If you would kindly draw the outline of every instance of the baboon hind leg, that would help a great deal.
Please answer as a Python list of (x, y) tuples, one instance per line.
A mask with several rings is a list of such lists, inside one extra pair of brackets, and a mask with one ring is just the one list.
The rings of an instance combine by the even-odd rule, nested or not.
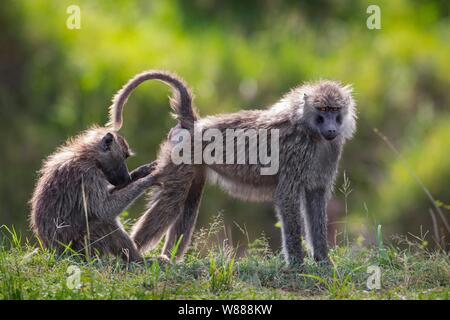
[(151, 249), (158, 244), (171, 225), (173, 225), (177, 218), (180, 216), (194, 176), (194, 170), (187, 168), (185, 169), (173, 170), (172, 177), (164, 181), (164, 185), (157, 195), (152, 200), (149, 209), (142, 216), (135, 225), (132, 232), (132, 238), (136, 245), (138, 250), (142, 252)]
[(203, 172), (197, 174), (191, 185), (190, 189), (183, 207), (183, 211), (173, 225), (171, 225), (165, 236), (165, 243), (162, 252), (162, 254), (172, 258), (172, 249), (178, 241), (178, 247), (175, 253), (178, 261), (182, 259), (190, 243), (193, 232), (195, 228), (197, 218), (203, 190), (205, 182), (205, 177)]
[(98, 252), (103, 255), (106, 254), (111, 254), (122, 258), (126, 262), (142, 262), (142, 257), (131, 238), (130, 237), (123, 228), (119, 221), (109, 223), (105, 222), (93, 224), (91, 228), (93, 231), (91, 237), (91, 252), (93, 253)]

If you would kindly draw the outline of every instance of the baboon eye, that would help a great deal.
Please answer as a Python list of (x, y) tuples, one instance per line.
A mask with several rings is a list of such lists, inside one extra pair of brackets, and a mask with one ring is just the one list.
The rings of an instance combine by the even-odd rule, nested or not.
[(340, 109), (338, 107), (334, 107), (333, 106), (332, 111), (337, 111)]
[(125, 150), (124, 157), (126, 159), (127, 159), (132, 155), (132, 151), (128, 150), (126, 152)]
[(324, 118), (323, 117), (319, 115), (318, 117), (317, 115), (316, 122), (318, 124), (322, 124), (324, 122)]
[(101, 146), (104, 152), (109, 151), (111, 148), (112, 142), (114, 141), (114, 137), (111, 133), (107, 133), (102, 139), (101, 144)]
[(317, 109), (322, 112), (326, 112), (327, 110), (327, 108), (325, 107), (318, 107)]
[(125, 159), (126, 159), (134, 155), (135, 155), (135, 154), (132, 149), (128, 149), (125, 153), (124, 155)]

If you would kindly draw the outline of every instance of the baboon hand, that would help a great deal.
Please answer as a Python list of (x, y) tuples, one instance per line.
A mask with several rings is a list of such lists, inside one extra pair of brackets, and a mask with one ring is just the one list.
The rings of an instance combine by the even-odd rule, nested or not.
[(142, 178), (147, 176), (152, 173), (155, 169), (157, 165), (157, 161), (154, 161), (148, 164), (145, 164), (137, 168), (130, 173), (130, 174), (132, 181), (135, 181)]

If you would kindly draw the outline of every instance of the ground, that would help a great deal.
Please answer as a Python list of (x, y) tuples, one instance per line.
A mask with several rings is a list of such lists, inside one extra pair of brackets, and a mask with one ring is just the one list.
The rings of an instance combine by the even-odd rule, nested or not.
[[(183, 262), (164, 265), (149, 261), (146, 266), (126, 265), (114, 258), (90, 259), (86, 261), (85, 257), (69, 252), (61, 256), (21, 238), (12, 228), (2, 227), (3, 239), (0, 245), (0, 299), (448, 299), (450, 295), (450, 260), (447, 253), (434, 249), (427, 249), (427, 244), (420, 241), (398, 237), (394, 244), (387, 245), (380, 241), (371, 246), (352, 244), (332, 248), (330, 252), (331, 266), (320, 265), (307, 258), (301, 271), (287, 268), (281, 253), (270, 251), (264, 236), (250, 243), (244, 255), (237, 257), (234, 249), (226, 245), (226, 241), (219, 241), (214, 246), (212, 239), (217, 239), (217, 224), (212, 224), (212, 228), (200, 230), (196, 235), (192, 246)], [(376, 277), (380, 274), (380, 289), (376, 288)]]

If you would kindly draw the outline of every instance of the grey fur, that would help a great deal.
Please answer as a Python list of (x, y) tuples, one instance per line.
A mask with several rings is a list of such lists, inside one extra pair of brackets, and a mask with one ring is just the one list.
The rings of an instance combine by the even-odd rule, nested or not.
[[(182, 239), (176, 256), (179, 260), (186, 251), (195, 222), (205, 177), (218, 183), (231, 195), (245, 200), (272, 202), (282, 223), (283, 248), (287, 262), (293, 266), (303, 263), (303, 254), (300, 239), (304, 228), (315, 260), (326, 260), (328, 251), (326, 236), (326, 202), (331, 194), (343, 146), (346, 140), (351, 138), (355, 130), (355, 103), (352, 97), (352, 88), (333, 81), (326, 80), (297, 87), (287, 94), (278, 102), (266, 110), (255, 110), (205, 117), (195, 121), (196, 130), (215, 128), (224, 133), (226, 129), (280, 129), (280, 166), (278, 174), (271, 176), (260, 175), (260, 165), (238, 164), (191, 165), (187, 164), (176, 165), (172, 163), (170, 156), (173, 145), (169, 139), (161, 144), (156, 171), (160, 177), (164, 187), (152, 196), (148, 209), (133, 228), (132, 236), (139, 250), (143, 251), (154, 247), (166, 233), (166, 243), (163, 254), (167, 254), (175, 239)], [(179, 122), (178, 126), (194, 131), (193, 121), (187, 126)]]
[[(144, 191), (155, 183), (155, 177), (150, 174), (155, 164), (144, 165), (129, 174), (124, 161), (131, 153), (125, 140), (115, 132), (111, 132), (109, 128), (94, 127), (69, 140), (53, 154), (47, 158), (40, 172), (38, 181), (31, 201), (31, 225), (34, 232), (45, 247), (56, 249), (60, 253), (64, 251), (64, 246), (70, 244), (72, 249), (83, 252), (89, 239), (88, 249), (91, 253), (110, 254), (122, 257), (126, 261), (138, 262), (142, 260), (141, 255), (119, 221), (118, 216), (138, 198)], [(88, 218), (86, 223), (86, 214)]]
[(192, 94), (185, 84), (183, 80), (179, 78), (174, 74), (164, 71), (154, 70), (150, 70), (141, 73), (135, 76), (131, 79), (122, 87), (114, 97), (112, 105), (110, 107), (110, 122), (106, 125), (110, 126), (112, 125), (115, 130), (119, 130), (121, 128), (123, 121), (123, 107), (132, 91), (142, 83), (148, 80), (159, 80), (171, 86), (173, 90), (173, 96), (170, 101), (171, 106), (174, 111), (174, 116), (183, 126), (190, 127), (197, 118), (196, 112), (192, 107)]

